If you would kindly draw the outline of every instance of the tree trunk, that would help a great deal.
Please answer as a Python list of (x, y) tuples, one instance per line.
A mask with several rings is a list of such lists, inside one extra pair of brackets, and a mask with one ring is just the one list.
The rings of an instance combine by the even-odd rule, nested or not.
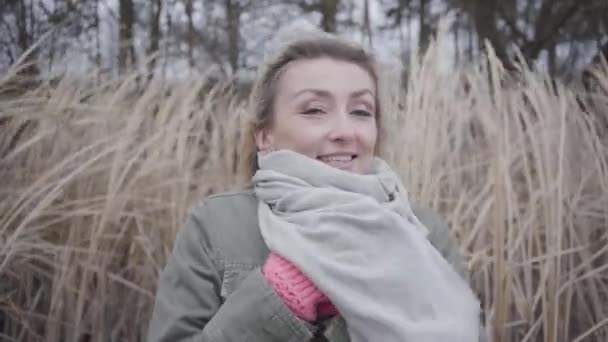
[(95, 34), (95, 41), (96, 46), (95, 57), (95, 64), (99, 71), (101, 70), (102, 62), (101, 41), (100, 37), (99, 14), (99, 0), (95, 0), (94, 6), (95, 10), (94, 20)]
[(119, 0), (119, 69), (120, 73), (125, 72), (130, 67), (134, 66), (135, 62), (135, 58), (133, 41), (134, 17), (134, 7), (133, 0)]
[[(33, 22), (31, 22), (31, 13), (28, 14), (28, 9), (26, 6), (25, 1), (19, 1), (12, 4), (17, 6), (14, 8), (15, 18), (15, 22), (17, 33), (18, 56), (23, 54), (30, 49), (33, 42)], [(20, 76), (33, 77), (38, 75), (40, 71), (36, 63), (37, 50), (35, 49), (30, 52), (24, 60), (24, 67), (20, 71)], [(28, 16), (30, 17), (30, 27), (28, 27)]]
[(460, 28), (461, 16), (459, 12), (456, 16), (455, 20), (455, 24), (453, 30), (453, 41), (455, 54), (454, 59), (454, 65), (457, 65), (456, 66), (460, 64), (460, 52), (461, 54), (460, 47)]
[(338, 4), (339, 0), (320, 0), (320, 11), (322, 16), (321, 25), (322, 29), (326, 32), (334, 33), (337, 32), (336, 17), (338, 8)]
[(364, 2), (363, 25), (363, 29), (364, 37), (366, 36), (368, 40), (368, 44), (369, 48), (373, 48), (373, 42), (371, 26), (371, 21), (369, 11), (369, 0), (365, 0)]
[(473, 7), (471, 12), (473, 16), (474, 23), (478, 36), (478, 44), (480, 49), (485, 49), (485, 40), (489, 41), (497, 56), (508, 69), (511, 65), (505, 48), (496, 25), (497, 19), (497, 0), (476, 0), (472, 2)]
[(195, 31), (194, 33), (193, 14), (193, 0), (185, 0), (185, 11), (187, 19), (187, 28), (188, 44), (187, 53), (188, 63), (191, 68), (193, 68), (195, 64), (194, 61), (194, 39)]
[(559, 29), (565, 25), (569, 21), (580, 11), (580, 1), (571, 0), (568, 4), (567, 2), (560, 8), (556, 9), (554, 0), (545, 0), (542, 4), (539, 15), (536, 21), (534, 29), (534, 39), (523, 46), (522, 50), (526, 59), (530, 63), (535, 61), (543, 50), (548, 48), (552, 45), (556, 44), (556, 39), (559, 35)]
[[(148, 55), (152, 56), (157, 54), (159, 50), (159, 45), (161, 37), (161, 33), (160, 20), (162, 9), (162, 0), (153, 0), (150, 2), (151, 10), (150, 45), (148, 51)], [(156, 68), (156, 63), (158, 56), (154, 56), (150, 62), (150, 74), (152, 75)]]
[(423, 55), (426, 51), (430, 42), (431, 37), (432, 33), (432, 29), (429, 22), (428, 13), (427, 9), (429, 4), (429, 0), (419, 0), (418, 14), (419, 18), (419, 38), (418, 43), (419, 51), (419, 55)]
[(413, 48), (412, 49), (413, 44), (412, 25), (412, 16), (410, 12), (408, 11), (406, 18), (407, 24), (407, 43), (408, 63), (408, 67), (410, 62), (409, 58)]
[[(168, 10), (165, 13), (166, 29), (166, 33), (168, 36), (172, 36), (174, 34), (172, 14), (172, 11)], [(160, 71), (163, 79), (165, 79), (167, 74), (168, 66), (169, 62), (169, 58), (166, 57), (162, 59), (162, 66)], [(164, 56), (169, 56), (169, 44), (165, 44), (164, 47)]]
[(225, 0), (225, 9), (227, 22), (228, 44), (228, 54), (230, 66), (233, 74), (234, 74), (238, 71), (239, 63), (240, 20), (242, 10), (238, 1), (230, 0)]
[(475, 45), (474, 33), (475, 29), (474, 28), (474, 20), (470, 14), (469, 15), (470, 19), (468, 21), (468, 37), (467, 54), (468, 62), (472, 62), (474, 57), (474, 49), (475, 51), (474, 43)]

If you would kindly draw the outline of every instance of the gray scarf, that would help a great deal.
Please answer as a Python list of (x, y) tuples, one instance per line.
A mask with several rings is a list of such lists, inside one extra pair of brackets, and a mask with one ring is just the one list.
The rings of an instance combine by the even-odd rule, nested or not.
[(419, 342), (471, 342), (479, 340), (479, 303), (466, 282), (457, 274), (426, 238), (427, 230), (414, 215), (408, 202), (406, 190), (388, 165), (376, 157), (370, 173), (362, 175), (340, 170), (292, 151), (282, 150), (258, 156), (259, 168), (253, 179), (255, 192), (260, 202), (258, 210), (261, 233), (270, 249), (294, 263), (329, 297), (346, 321), (351, 342), (377, 341), (396, 342), (412, 341)]

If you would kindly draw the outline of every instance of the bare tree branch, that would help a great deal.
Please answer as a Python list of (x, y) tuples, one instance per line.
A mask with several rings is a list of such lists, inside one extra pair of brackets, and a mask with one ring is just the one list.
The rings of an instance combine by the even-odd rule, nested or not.
[(505, 4), (502, 2), (498, 2), (498, 11), (500, 15), (500, 18), (504, 20), (512, 34), (514, 34), (516, 38), (520, 39), (522, 44), (528, 43), (529, 39), (525, 33), (520, 30), (517, 26), (516, 22), (507, 12), (505, 8)]
[[(522, 49), (524, 54), (528, 60), (535, 60), (543, 49), (555, 39), (559, 32), (559, 29), (567, 23), (578, 11), (580, 9), (578, 1), (574, 0), (570, 2), (570, 4), (561, 10), (557, 15), (547, 18), (545, 22), (540, 26), (541, 19), (537, 20), (537, 29), (535, 32), (537, 35), (534, 40), (530, 41)], [(541, 17), (543, 10), (549, 11), (541, 8)]]

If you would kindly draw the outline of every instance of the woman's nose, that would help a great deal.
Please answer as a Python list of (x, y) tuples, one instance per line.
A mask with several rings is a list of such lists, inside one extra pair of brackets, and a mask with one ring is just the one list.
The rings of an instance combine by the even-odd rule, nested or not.
[(340, 113), (334, 116), (334, 119), (329, 123), (331, 124), (329, 136), (330, 140), (335, 141), (349, 141), (354, 139), (355, 135), (355, 127), (352, 121), (347, 113)]

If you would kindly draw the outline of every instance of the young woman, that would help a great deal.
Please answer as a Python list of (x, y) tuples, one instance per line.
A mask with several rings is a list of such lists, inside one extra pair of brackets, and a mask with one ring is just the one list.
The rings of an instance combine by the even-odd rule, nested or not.
[(382, 105), (374, 59), (361, 48), (329, 35), (316, 34), (291, 42), (268, 63), (259, 75), (251, 98), (252, 118), (248, 133), (250, 140), (243, 150), (246, 177), (252, 182), (249, 190), (212, 196), (193, 208), (175, 241), (173, 252), (160, 278), (155, 306), (149, 329), (149, 341), (293, 341), (389, 341), (477, 341), (479, 305), (466, 280), (466, 272), (448, 228), (432, 211), (410, 207), (405, 189), (395, 174), (380, 158)]

